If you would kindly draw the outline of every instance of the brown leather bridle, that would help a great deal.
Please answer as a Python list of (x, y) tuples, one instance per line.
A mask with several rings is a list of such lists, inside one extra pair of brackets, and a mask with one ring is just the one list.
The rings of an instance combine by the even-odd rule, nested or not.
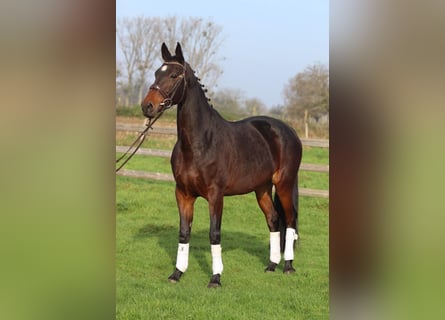
[[(160, 112), (162, 112), (170, 108), (175, 104), (179, 103), (184, 97), (186, 89), (187, 84), (185, 75), (186, 71), (186, 67), (180, 63), (172, 61), (173, 62), (164, 62), (163, 66), (164, 65), (177, 65), (181, 66), (183, 70), (181, 74), (176, 77), (180, 78), (169, 91), (165, 91), (161, 89), (159, 85), (155, 83), (151, 85), (149, 89), (158, 91), (164, 99), (160, 104), (162, 108)], [(180, 99), (175, 103), (173, 100), (181, 83), (183, 83), (183, 91)]]

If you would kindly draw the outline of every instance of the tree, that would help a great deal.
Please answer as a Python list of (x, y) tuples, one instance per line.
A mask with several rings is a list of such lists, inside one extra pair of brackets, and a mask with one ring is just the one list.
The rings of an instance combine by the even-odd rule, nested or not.
[(218, 79), (222, 73), (222, 68), (218, 65), (218, 61), (223, 59), (218, 57), (218, 51), (223, 41), (221, 37), (222, 27), (214, 23), (210, 20), (205, 20), (201, 18), (191, 17), (180, 20), (175, 17), (171, 17), (162, 21), (165, 41), (170, 48), (174, 48), (179, 40), (185, 51), (186, 61), (192, 66), (203, 83), (210, 88), (216, 85)]
[(271, 107), (268, 113), (270, 116), (275, 117), (280, 119), (284, 119), (285, 113), (285, 107), (282, 105), (275, 105)]
[(171, 17), (165, 18), (140, 16), (131, 18), (125, 18), (117, 20), (117, 32), (118, 48), (122, 54), (116, 56), (124, 58), (117, 62), (121, 63), (120, 72), (120, 81), (117, 85), (117, 92), (124, 96), (118, 101), (123, 101), (126, 106), (137, 104), (142, 100), (154, 73), (155, 69), (160, 63), (160, 47), (163, 41), (173, 49), (177, 42), (180, 42), (186, 53), (186, 59), (197, 72), (202, 81), (211, 87), (215, 84), (222, 72), (218, 64), (219, 57), (217, 53), (219, 48), (223, 41), (220, 37), (222, 27), (210, 21), (206, 21), (200, 18), (183, 18)]
[(137, 64), (138, 74), (135, 85), (138, 93), (138, 104), (143, 100), (143, 96), (147, 90), (147, 81), (149, 77), (149, 74), (156, 66), (157, 59), (156, 58), (159, 54), (159, 50), (157, 50), (161, 41), (160, 22), (160, 18), (154, 18), (138, 17), (134, 20), (137, 25), (137, 29), (141, 34), (142, 40), (138, 52), (139, 54)]
[(263, 114), (265, 113), (267, 109), (264, 103), (260, 100), (256, 98), (250, 98), (252, 99), (247, 99), (245, 102), (245, 108), (248, 114), (253, 116)]
[(234, 89), (222, 89), (215, 92), (212, 102), (216, 109), (223, 112), (224, 114), (233, 118), (241, 117), (242, 113), (241, 102), (243, 94), (240, 90)]
[(318, 63), (306, 67), (304, 71), (299, 73), (294, 77), (290, 79), (288, 84), (284, 87), (284, 95), (288, 116), (293, 119), (305, 117), (305, 112), (308, 117), (314, 118), (316, 122), (323, 116), (328, 114), (329, 110), (329, 71), (326, 66)]
[(160, 18), (152, 18), (140, 16), (132, 18), (122, 18), (117, 21), (117, 38), (123, 58), (122, 66), (125, 72), (120, 72), (123, 78), (125, 74), (125, 81), (121, 81), (121, 90), (124, 96), (125, 106), (136, 104), (142, 100), (142, 96), (146, 88), (146, 83), (147, 73), (154, 68), (156, 50), (155, 50), (161, 39), (159, 31), (160, 22)]

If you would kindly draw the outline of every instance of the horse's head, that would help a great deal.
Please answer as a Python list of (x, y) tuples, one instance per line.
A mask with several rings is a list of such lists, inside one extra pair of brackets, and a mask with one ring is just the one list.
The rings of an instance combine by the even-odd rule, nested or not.
[(141, 104), (143, 115), (149, 118), (152, 118), (172, 106), (181, 102), (184, 97), (186, 86), (186, 76), (185, 78), (186, 67), (181, 47), (178, 42), (175, 51), (175, 56), (172, 56), (164, 42), (161, 51), (164, 62), (160, 68), (155, 73), (155, 82), (151, 85), (147, 95)]

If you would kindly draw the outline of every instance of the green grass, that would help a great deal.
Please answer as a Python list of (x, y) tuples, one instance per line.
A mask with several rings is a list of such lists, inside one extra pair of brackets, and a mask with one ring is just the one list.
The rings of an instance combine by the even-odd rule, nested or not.
[(327, 148), (313, 147), (309, 147), (305, 146), (304, 148), (303, 146), (303, 154), (302, 161), (303, 163), (318, 164), (329, 164), (329, 149)]
[[(126, 169), (138, 170), (152, 172), (168, 173), (172, 173), (172, 171), (169, 158), (152, 156), (134, 155), (128, 163), (123, 167)], [(116, 153), (116, 158), (120, 157), (123, 153)]]
[[(116, 313), (117, 319), (322, 319), (328, 319), (328, 200), (301, 196), (299, 224), (300, 239), (296, 248), (294, 265), (298, 271), (292, 275), (283, 275), (282, 270), (283, 261), (274, 273), (264, 273), (263, 270), (268, 262), (269, 252), (269, 234), (265, 220), (253, 194), (225, 198), (222, 228), (222, 240), (224, 271), (221, 279), (222, 288), (210, 290), (206, 287), (211, 275), (210, 245), (208, 240), (209, 222), (207, 203), (204, 199), (197, 199), (190, 246), (190, 256), (188, 270), (177, 284), (168, 283), (167, 278), (175, 268), (179, 219), (174, 194), (174, 183), (154, 181), (116, 176)], [(171, 173), (169, 158), (136, 156), (125, 167), (131, 169)], [(300, 172), (300, 186), (321, 189), (328, 189), (328, 175), (322, 173)], [(319, 148), (305, 148), (302, 162), (328, 164), (328, 150)]]
[(282, 263), (274, 274), (262, 272), (268, 261), (268, 231), (263, 214), (258, 207), (253, 194), (225, 198), (222, 232), (223, 262), (222, 288), (215, 290), (205, 288), (211, 276), (210, 245), (208, 239), (209, 216), (205, 200), (197, 199), (190, 249), (189, 268), (178, 284), (169, 284), (166, 279), (174, 269), (178, 238), (178, 216), (174, 195), (174, 184), (117, 176), (116, 261), (117, 319), (275, 319), (279, 318), (302, 319), (328, 319), (328, 200), (302, 197), (300, 204), (300, 239), (297, 247), (294, 265), (298, 271), (292, 275), (282, 275)]

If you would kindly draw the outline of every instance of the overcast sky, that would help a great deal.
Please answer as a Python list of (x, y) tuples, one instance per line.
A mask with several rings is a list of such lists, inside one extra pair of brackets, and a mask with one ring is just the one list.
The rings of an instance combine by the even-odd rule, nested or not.
[[(283, 89), (288, 80), (309, 65), (318, 62), (329, 65), (329, 0), (304, 1), (298, 0), (270, 0), (266, 1), (228, 0), (218, 1), (190, 0), (186, 1), (182, 0), (154, 1), (116, 0), (117, 17), (129, 17), (141, 15), (149, 17), (166, 17), (170, 16), (187, 17), (191, 16), (209, 19), (223, 27), (222, 34), (224, 42), (220, 49), (219, 56), (226, 59), (220, 63), (224, 71), (218, 81), (218, 89), (227, 88), (242, 90), (245, 99), (257, 98), (264, 102), (268, 108), (278, 104), (283, 104)], [(184, 54), (187, 59), (187, 48), (183, 48)]]

